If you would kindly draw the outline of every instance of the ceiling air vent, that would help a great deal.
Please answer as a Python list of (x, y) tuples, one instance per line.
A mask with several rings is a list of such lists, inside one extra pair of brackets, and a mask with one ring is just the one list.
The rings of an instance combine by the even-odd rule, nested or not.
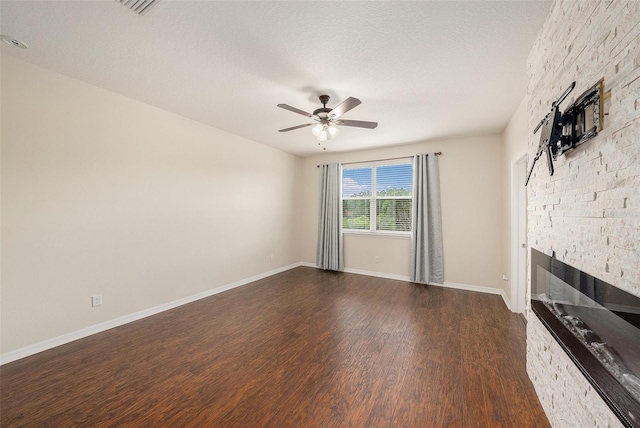
[(115, 0), (141, 16), (145, 14), (156, 4), (161, 0)]

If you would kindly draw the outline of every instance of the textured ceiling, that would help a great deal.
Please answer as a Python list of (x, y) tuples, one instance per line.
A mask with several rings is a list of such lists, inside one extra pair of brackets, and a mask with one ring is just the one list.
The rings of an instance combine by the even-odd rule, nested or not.
[(526, 58), (551, 4), (546, 1), (383, 1), (379, 2), (263, 1), (161, 1), (142, 17), (115, 1), (0, 1), (2, 33), (15, 37), (31, 46), (25, 51), (2, 43), (2, 52), (52, 70), (276, 148), (305, 157), (321, 150), (308, 128), (279, 134), (276, 130), (310, 122), (306, 117), (275, 107), (282, 102), (309, 112), (320, 106), (317, 96), (325, 92), (331, 96), (328, 108), (352, 95), (363, 102), (342, 118), (380, 122), (375, 130), (342, 127), (342, 135), (326, 144), (327, 151), (345, 151), (469, 135), (501, 132), (526, 93)]

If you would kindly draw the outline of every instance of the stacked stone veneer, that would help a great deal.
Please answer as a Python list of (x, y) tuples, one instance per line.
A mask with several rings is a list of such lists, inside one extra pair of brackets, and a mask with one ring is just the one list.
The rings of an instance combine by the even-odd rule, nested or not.
[[(581, 94), (600, 80), (604, 79), (604, 127), (598, 136), (558, 158), (554, 176), (549, 176), (544, 156), (537, 162), (528, 189), (528, 246), (547, 252), (553, 250), (558, 258), (566, 263), (640, 297), (640, 1), (583, 1), (567, 0), (553, 2), (549, 15), (531, 52), (528, 63), (529, 160), (537, 150), (539, 135), (532, 135), (533, 128), (549, 110), (551, 104), (575, 79), (577, 87), (561, 106), (562, 111)], [(549, 419), (554, 427), (620, 426), (617, 419), (564, 352), (534, 315), (530, 313), (527, 336), (527, 369)]]

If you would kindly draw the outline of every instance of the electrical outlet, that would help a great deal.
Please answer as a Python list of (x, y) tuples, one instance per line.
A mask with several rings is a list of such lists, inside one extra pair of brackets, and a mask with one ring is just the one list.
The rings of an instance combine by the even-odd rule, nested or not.
[(102, 294), (92, 295), (92, 307), (94, 307), (102, 305)]
[(271, 254), (270, 257), (270, 262), (273, 262), (274, 260), (274, 254)]
[(380, 263), (380, 256), (375, 256), (374, 261), (376, 264)]

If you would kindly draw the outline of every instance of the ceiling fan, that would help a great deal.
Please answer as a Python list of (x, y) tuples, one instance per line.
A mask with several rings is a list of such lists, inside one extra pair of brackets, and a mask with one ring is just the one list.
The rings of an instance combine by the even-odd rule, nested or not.
[(278, 104), (277, 106), (284, 109), (312, 118), (315, 122), (305, 124), (279, 130), (279, 132), (286, 132), (310, 126), (313, 126), (312, 133), (321, 141), (325, 141), (336, 137), (341, 130), (335, 125), (374, 129), (378, 126), (377, 122), (373, 122), (354, 120), (344, 120), (339, 118), (344, 114), (362, 103), (360, 100), (353, 97), (349, 97), (333, 109), (327, 108), (327, 104), (330, 98), (328, 95), (320, 95), (319, 100), (324, 106), (313, 111), (313, 113), (309, 113), (286, 104)]

